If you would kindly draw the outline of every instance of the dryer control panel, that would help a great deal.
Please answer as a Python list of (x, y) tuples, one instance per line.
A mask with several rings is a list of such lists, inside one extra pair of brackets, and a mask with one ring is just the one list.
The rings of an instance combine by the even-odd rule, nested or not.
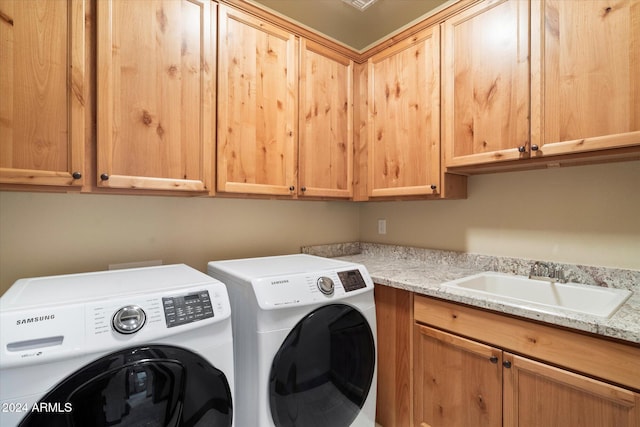
[(283, 276), (277, 276), (254, 279), (252, 283), (258, 304), (262, 309), (267, 310), (321, 303), (333, 302), (365, 292), (371, 291), (373, 284), (372, 280), (364, 266), (357, 266), (357, 268), (337, 269), (294, 274)]
[(338, 272), (338, 275), (343, 285), (346, 292), (351, 292), (356, 290), (361, 289), (366, 287), (366, 283), (361, 273), (358, 269), (351, 270)]

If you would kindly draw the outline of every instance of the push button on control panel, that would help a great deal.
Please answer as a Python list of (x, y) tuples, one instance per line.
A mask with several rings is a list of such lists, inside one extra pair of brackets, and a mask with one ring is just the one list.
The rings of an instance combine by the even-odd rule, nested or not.
[(166, 327), (173, 327), (213, 317), (214, 315), (212, 304), (208, 291), (202, 291), (175, 297), (163, 297), (162, 299), (166, 322)]

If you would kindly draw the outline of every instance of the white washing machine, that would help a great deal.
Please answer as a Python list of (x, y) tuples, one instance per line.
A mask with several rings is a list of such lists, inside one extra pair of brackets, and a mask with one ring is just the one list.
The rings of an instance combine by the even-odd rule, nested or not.
[(18, 280), (0, 299), (0, 425), (4, 427), (21, 426), (205, 426), (228, 427), (233, 425), (233, 346), (229, 300), (225, 285), (209, 276), (185, 265), (163, 266), (25, 279)]
[(234, 331), (236, 386), (235, 408), (238, 426), (356, 427), (375, 426), (376, 392), (376, 322), (372, 280), (364, 266), (310, 255), (299, 254), (282, 256), (209, 262), (208, 273), (227, 285), (231, 302)]

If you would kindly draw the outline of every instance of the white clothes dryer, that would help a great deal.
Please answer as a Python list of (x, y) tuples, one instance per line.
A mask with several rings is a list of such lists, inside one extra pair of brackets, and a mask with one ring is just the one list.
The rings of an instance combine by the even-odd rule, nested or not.
[(163, 266), (25, 279), (18, 280), (0, 299), (0, 422), (3, 427), (24, 426), (140, 426), (144, 425), (229, 427), (234, 425), (232, 391), (234, 387), (233, 346), (229, 298), (224, 284), (188, 266), (180, 264)]
[(376, 322), (372, 280), (364, 266), (337, 260), (302, 254), (210, 262), (207, 273), (227, 284), (232, 307), (236, 380), (235, 405), (238, 426), (275, 427), (373, 427), (375, 423), (376, 385)]

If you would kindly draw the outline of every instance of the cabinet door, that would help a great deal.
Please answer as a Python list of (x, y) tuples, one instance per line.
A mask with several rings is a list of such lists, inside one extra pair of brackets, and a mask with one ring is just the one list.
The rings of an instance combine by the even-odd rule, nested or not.
[(443, 93), (445, 165), (449, 167), (517, 159), (528, 155), (529, 135), (529, 65), (528, 60), (529, 24), (529, 2), (520, 0), (486, 0), (447, 20), (443, 25)]
[(162, 0), (130, 1), (102, 0), (97, 2), (98, 35), (97, 40), (98, 55), (97, 84), (98, 103), (97, 170), (99, 186), (117, 188), (138, 188), (160, 190), (205, 191), (210, 189), (212, 178), (212, 143), (215, 59), (214, 42), (213, 6), (209, 0)]
[(640, 0), (621, 0), (613, 2), (608, 0), (532, 0), (532, 86), (531, 90), (532, 98), (532, 147), (537, 146), (536, 156), (570, 153), (636, 145), (640, 145)]
[(353, 166), (353, 82), (354, 62), (316, 43), (302, 39), (301, 45), (300, 99), (299, 128), (299, 194), (309, 196), (343, 197), (348, 198), (352, 196)]
[[(569, 426), (592, 427), (640, 427), (640, 394), (577, 374), (510, 354), (505, 352), (504, 359), (512, 365), (509, 369), (505, 369), (504, 400), (505, 413), (504, 426), (509, 427), (564, 427)], [(612, 361), (602, 360), (602, 364)]]
[(417, 324), (414, 335), (414, 425), (436, 427), (502, 427), (502, 354), (501, 350)]
[(440, 189), (440, 51), (439, 28), (435, 26), (425, 30), (411, 38), (398, 43), (368, 60), (369, 95), (368, 156), (368, 193), (370, 197), (385, 196), (428, 195), (438, 193)]
[(298, 42), (294, 35), (258, 19), (220, 4), (219, 22), (218, 119), (217, 151), (218, 155), (218, 191), (225, 192), (289, 195), (295, 194), (297, 178), (297, 158)]
[(84, 0), (56, 1), (28, 1), (0, 0), (0, 134), (0, 183), (66, 186), (79, 186), (83, 184), (84, 164), (84, 121), (85, 87), (84, 64), (85, 59), (84, 34)]

